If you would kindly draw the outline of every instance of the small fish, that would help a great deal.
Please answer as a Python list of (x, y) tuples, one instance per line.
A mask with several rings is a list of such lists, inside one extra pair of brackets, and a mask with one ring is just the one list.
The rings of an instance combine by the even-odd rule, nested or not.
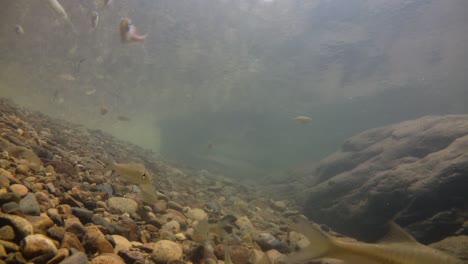
[(86, 59), (87, 58), (82, 58), (77, 62), (76, 66), (76, 70), (75, 73), (78, 73), (80, 71), (81, 65)]
[(61, 75), (57, 76), (63, 80), (70, 81), (74, 81), (76, 80), (74, 76), (68, 73), (63, 73), (65, 74), (59, 74)]
[(131, 119), (129, 117), (121, 115), (120, 115), (116, 117), (118, 118), (117, 119), (120, 121), (127, 122), (131, 121)]
[(104, 115), (108, 113), (108, 108), (106, 106), (102, 105), (100, 109), (101, 116), (102, 115)]
[(152, 184), (153, 180), (151, 175), (142, 163), (137, 163), (131, 162), (133, 163), (113, 163), (107, 168), (112, 170), (121, 177), (130, 182), (134, 184)]
[(209, 143), (207, 146), (208, 149), (211, 150), (215, 147), (214, 146), (212, 143)]
[(307, 116), (305, 116), (299, 115), (301, 116), (296, 116), (293, 120), (303, 125), (310, 123), (312, 120), (313, 119)]
[(91, 89), (93, 90), (89, 90), (85, 91), (85, 95), (89, 96), (95, 94), (97, 90), (95, 89)]
[(400, 227), (394, 223), (390, 223), (390, 231), (380, 243), (373, 243), (353, 242), (336, 239), (323, 232), (320, 228), (307, 222), (305, 219), (300, 219), (299, 223), (293, 224), (292, 229), (305, 235), (311, 243), (308, 246), (300, 250), (285, 257), (286, 263), (302, 263), (325, 258), (331, 258), (341, 260), (345, 263), (374, 264), (394, 263), (399, 264), (462, 264), (463, 262), (451, 256), (421, 244), (416, 241), (412, 236), (407, 233)]
[(16, 24), (14, 28), (16, 33), (19, 35), (21, 35), (25, 34), (24, 30), (22, 26), (18, 24)]
[(98, 25), (99, 21), (99, 16), (98, 12), (94, 11), (91, 13), (91, 17), (90, 21), (92, 29), (96, 29)]
[(63, 7), (58, 1), (59, 0), (49, 0), (49, 3), (52, 8), (57, 14), (61, 16), (63, 20), (64, 20), (69, 24), (72, 29), (72, 30), (76, 35), (76, 31), (67, 13)]
[(139, 35), (135, 26), (134, 26), (129, 18), (122, 18), (119, 25), (121, 42), (123, 43), (140, 42), (144, 41), (146, 39), (147, 35), (147, 34), (143, 35)]

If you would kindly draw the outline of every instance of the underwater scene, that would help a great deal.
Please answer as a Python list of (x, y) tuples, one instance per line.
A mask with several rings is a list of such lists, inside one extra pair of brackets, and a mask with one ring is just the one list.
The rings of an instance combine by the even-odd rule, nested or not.
[(1, 0), (0, 15), (0, 264), (200, 264), (468, 264), (468, 0), (40, 0)]

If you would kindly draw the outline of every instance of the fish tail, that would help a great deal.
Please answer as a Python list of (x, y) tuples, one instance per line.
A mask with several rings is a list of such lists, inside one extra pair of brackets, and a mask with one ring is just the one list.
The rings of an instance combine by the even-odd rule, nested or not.
[(291, 228), (296, 231), (305, 235), (311, 244), (289, 255), (284, 259), (286, 263), (300, 263), (309, 261), (315, 259), (322, 258), (326, 256), (331, 252), (335, 245), (335, 241), (328, 235), (322, 231), (319, 227), (314, 224), (310, 223), (304, 219), (300, 219), (298, 223), (292, 224)]

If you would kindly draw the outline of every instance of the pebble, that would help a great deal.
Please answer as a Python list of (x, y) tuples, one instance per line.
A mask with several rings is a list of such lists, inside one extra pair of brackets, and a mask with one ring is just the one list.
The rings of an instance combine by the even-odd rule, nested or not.
[(86, 232), (85, 227), (81, 224), (77, 218), (71, 218), (75, 220), (66, 222), (70, 219), (68, 219), (64, 220), (66, 221), (65, 227), (65, 231), (68, 232), (75, 234), (79, 239), (82, 239)]
[(47, 195), (43, 192), (38, 191), (38, 192), (35, 193), (36, 198), (39, 204), (41, 211), (45, 212), (46, 211), (51, 208), (55, 207), (54, 204)]
[(9, 214), (22, 214), (18, 203), (14, 202), (6, 202), (8, 203), (4, 203), (1, 208), (2, 210), (2, 212)]
[(158, 263), (167, 263), (171, 261), (176, 261), (181, 259), (182, 257), (182, 249), (180, 245), (174, 242), (167, 240), (161, 240), (157, 242), (157, 243), (153, 245), (153, 249), (152, 256), (153, 260)]
[(15, 234), (12, 226), (8, 225), (3, 225), (5, 226), (0, 227), (0, 240), (13, 241), (15, 238)]
[(192, 209), (188, 210), (187, 215), (189, 218), (195, 221), (199, 221), (208, 220), (208, 215), (204, 210), (197, 208)]
[(20, 241), (27, 236), (33, 234), (33, 226), (25, 219), (19, 216), (7, 214), (0, 214), (0, 226), (8, 225), (12, 226), (15, 232), (15, 241), (18, 242)]
[(19, 251), (20, 247), (14, 242), (7, 241), (1, 240), (0, 241), (0, 245), (4, 247), (5, 248), (7, 252), (15, 252)]
[(175, 237), (178, 241), (182, 241), (186, 240), (186, 236), (182, 233), (177, 233), (176, 235), (175, 233)]
[(87, 257), (85, 253), (81, 252), (77, 252), (66, 258), (62, 261), (58, 263), (62, 264), (88, 264), (89, 262)]
[(84, 236), (82, 241), (84, 247), (88, 253), (112, 253), (115, 251), (114, 250), (110, 242), (106, 239), (104, 235), (99, 229), (97, 226), (88, 226), (86, 227), (85, 228), (86, 232)]
[(255, 229), (253, 225), (249, 219), (245, 216), (238, 218), (235, 223), (239, 228), (241, 232), (250, 232)]
[(118, 253), (119, 256), (128, 264), (145, 263), (145, 257), (142, 252), (136, 251), (124, 250), (120, 250)]
[(285, 210), (287, 205), (286, 204), (285, 202), (281, 201), (275, 201), (272, 205), (274, 209), (278, 210), (279, 211), (283, 211)]
[(178, 233), (180, 230), (180, 226), (179, 222), (173, 220), (167, 223), (162, 226), (161, 230), (166, 230), (174, 233)]
[(183, 206), (178, 203), (174, 201), (170, 201), (168, 202), (167, 203), (167, 208), (173, 209), (181, 212), (183, 210)]
[(129, 236), (129, 230), (125, 229), (125, 228), (120, 226), (116, 223), (110, 222), (101, 217), (97, 215), (94, 215), (92, 219), (94, 224), (102, 226), (104, 229), (108, 231), (108, 233), (114, 234), (118, 234), (127, 237)]
[(69, 250), (66, 248), (59, 248), (57, 252), (54, 257), (47, 262), (47, 264), (58, 264), (60, 263), (69, 256)]
[(115, 245), (114, 251), (116, 254), (121, 250), (128, 250), (133, 247), (132, 246), (131, 242), (126, 238), (122, 236), (118, 235), (112, 235)]
[(7, 255), (6, 251), (4, 246), (0, 244), (0, 259), (4, 259)]
[(84, 252), (86, 251), (80, 241), (76, 235), (70, 232), (65, 232), (61, 241), (60, 247), (63, 248), (71, 249), (73, 248), (79, 251)]
[(46, 232), (48, 236), (58, 241), (61, 241), (63, 238), (65, 232), (65, 228), (61, 226), (54, 226), (50, 228)]
[(18, 203), (21, 199), (21, 195), (20, 197), (18, 194), (10, 192), (6, 192), (4, 193), (0, 193), (0, 204), (4, 204), (10, 202), (14, 202)]
[(111, 197), (108, 201), (108, 205), (111, 212), (120, 214), (125, 213), (127, 213), (131, 215), (136, 213), (136, 212), (138, 208), (138, 203), (134, 200), (122, 197)]
[(22, 197), (26, 195), (29, 191), (27, 187), (21, 184), (11, 184), (13, 185), (9, 186), (10, 191), (19, 195)]
[(40, 215), (41, 211), (39, 204), (37, 201), (36, 197), (33, 193), (29, 193), (21, 199), (19, 203), (20, 208), (23, 213), (27, 215), (36, 215), (36, 216)]
[(27, 261), (20, 252), (11, 252), (13, 253), (9, 253), (4, 260), (5, 263), (16, 263), (20, 264), (27, 263)]
[(106, 254), (102, 254), (94, 258), (91, 262), (91, 264), (125, 264), (124, 260), (122, 258), (115, 254), (105, 253)]
[(26, 258), (31, 259), (38, 256), (45, 255), (53, 255), (57, 253), (57, 249), (53, 241), (49, 238), (41, 234), (34, 234), (25, 237), (22, 241), (20, 245), (21, 251)]
[(46, 214), (42, 214), (39, 216), (25, 216), (25, 219), (29, 221), (33, 227), (33, 232), (36, 233), (43, 234), (45, 235), (47, 230), (54, 225), (54, 223)]
[(59, 214), (63, 214), (68, 215), (72, 214), (72, 209), (70, 205), (66, 204), (61, 204), (56, 207), (58, 211)]
[(72, 214), (78, 218), (83, 224), (92, 223), (92, 218), (94, 215), (95, 214), (91, 211), (86, 209), (73, 207), (72, 210)]
[(167, 202), (164, 200), (158, 200), (153, 204), (152, 208), (155, 213), (164, 213), (167, 209)]
[(271, 249), (276, 249), (280, 251), (284, 251), (287, 246), (284, 242), (279, 240), (271, 234), (269, 233), (262, 233), (256, 238), (255, 242), (260, 246), (263, 251), (267, 251)]
[(16, 170), (16, 174), (20, 174), (26, 176), (30, 175), (29, 174), (29, 170), (30, 170), (28, 166), (23, 164), (21, 164), (17, 166)]
[[(1, 174), (0, 175), (0, 187), (4, 188), (8, 188), (10, 185), (10, 180), (5, 176)], [(2, 169), (1, 167), (0, 170)]]
[(96, 188), (97, 188), (98, 191), (102, 191), (107, 193), (110, 196), (114, 195), (113, 194), (113, 189), (111, 184), (107, 183), (101, 183), (103, 184), (98, 184)]

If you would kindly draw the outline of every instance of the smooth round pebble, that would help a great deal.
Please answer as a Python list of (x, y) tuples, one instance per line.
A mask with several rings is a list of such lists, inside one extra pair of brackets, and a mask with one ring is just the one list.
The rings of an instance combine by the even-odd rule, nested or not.
[(204, 210), (197, 208), (193, 208), (195, 209), (190, 209), (187, 213), (188, 217), (193, 220), (196, 221), (201, 221), (209, 219), (207, 214)]
[(174, 242), (167, 240), (161, 240), (154, 244), (153, 246), (152, 259), (158, 263), (167, 263), (171, 261), (181, 260), (182, 256), (182, 249), (180, 245)]
[(134, 200), (122, 197), (111, 197), (108, 201), (108, 206), (111, 212), (119, 213), (120, 214), (125, 213), (132, 214), (136, 213), (136, 211), (138, 207), (138, 203)]
[(42, 255), (56, 254), (57, 249), (53, 241), (49, 238), (41, 234), (35, 234), (25, 237), (22, 241), (20, 247), (21, 251), (25, 257), (29, 259)]
[(112, 237), (115, 243), (114, 251), (116, 254), (121, 250), (129, 250), (132, 246), (131, 242), (126, 238), (122, 236), (118, 235), (112, 235)]
[(94, 258), (91, 262), (91, 264), (125, 264), (124, 260), (122, 258), (115, 254), (108, 253), (104, 253)]
[(10, 191), (11, 191), (23, 197), (24, 196), (29, 192), (27, 191), (29, 191), (27, 187), (21, 184), (11, 184), (13, 185), (9, 186)]
[(13, 241), (15, 238), (15, 234), (12, 226), (8, 225), (5, 225), (0, 228), (0, 240)]

